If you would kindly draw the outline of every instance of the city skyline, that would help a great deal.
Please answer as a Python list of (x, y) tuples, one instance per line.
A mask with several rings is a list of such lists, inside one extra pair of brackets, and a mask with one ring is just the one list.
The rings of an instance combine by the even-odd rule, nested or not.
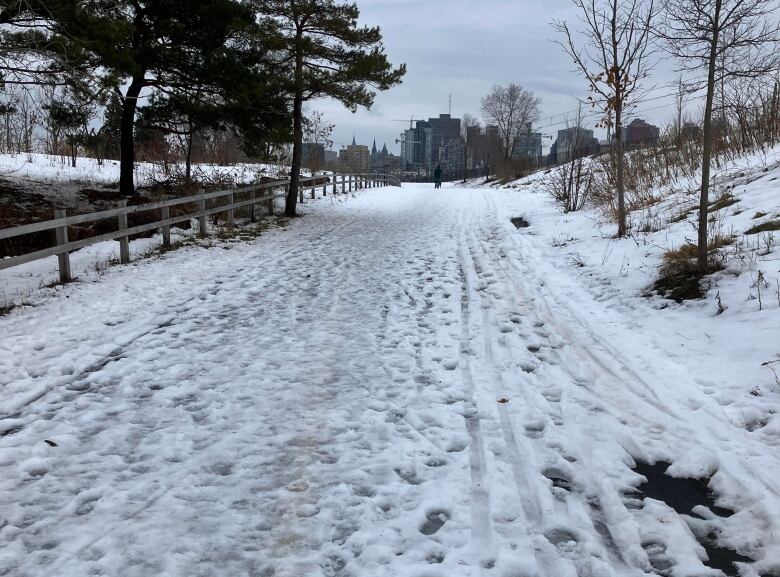
[[(336, 125), (333, 136), (335, 150), (351, 143), (353, 135), (361, 142), (370, 146), (373, 138), (386, 143), (391, 153), (400, 155), (400, 134), (409, 128), (409, 119), (424, 120), (448, 113), (450, 94), (452, 98), (452, 116), (460, 118), (466, 113), (480, 118), (480, 99), (496, 84), (518, 83), (541, 98), (542, 117), (540, 123), (544, 146), (548, 149), (559, 129), (564, 128), (565, 113), (575, 111), (578, 99), (584, 100), (587, 96), (585, 81), (575, 72), (571, 61), (554, 42), (556, 36), (550, 24), (554, 18), (575, 22), (579, 14), (569, 0), (525, 0), (521, 3), (504, 0), (485, 0), (478, 11), (467, 0), (430, 0), (423, 5), (411, 0), (358, 0), (362, 24), (381, 26), (387, 53), (394, 64), (407, 63), (408, 73), (402, 85), (384, 93), (379, 93), (371, 110), (360, 109), (353, 114), (334, 101), (318, 101), (311, 104), (311, 109), (321, 110)], [(662, 126), (669, 118), (668, 110), (673, 98), (669, 85), (675, 78), (673, 71), (660, 63), (654, 72), (654, 82), (648, 85), (650, 100), (628, 117), (638, 117)], [(413, 9), (418, 16), (411, 20), (407, 15)], [(592, 129), (595, 118), (586, 122)], [(595, 130), (598, 136), (603, 139), (603, 131)]]

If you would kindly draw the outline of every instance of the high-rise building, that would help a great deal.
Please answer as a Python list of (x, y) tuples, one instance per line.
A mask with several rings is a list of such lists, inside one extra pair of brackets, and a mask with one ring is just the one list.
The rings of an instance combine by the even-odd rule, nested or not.
[(537, 132), (527, 132), (519, 135), (515, 142), (513, 154), (513, 159), (526, 160), (533, 164), (537, 164), (542, 156), (542, 134)]
[(594, 131), (577, 126), (558, 131), (558, 137), (556, 141), (557, 163), (561, 164), (583, 156), (594, 154), (599, 151), (599, 144), (598, 139), (594, 138)]
[(429, 160), (429, 167), (435, 165), (437, 160), (436, 156), (441, 147), (448, 145), (452, 139), (460, 139), (461, 133), (461, 120), (458, 118), (452, 118), (450, 114), (440, 114), (438, 118), (430, 118), (428, 121), (431, 131), (430, 135), (431, 141), (431, 151), (435, 152)]
[(351, 145), (347, 146), (340, 151), (339, 158), (340, 162), (345, 170), (354, 173), (365, 173), (369, 171), (370, 165), (370, 151), (368, 146), (357, 144), (354, 137)]
[(324, 166), (326, 161), (325, 148), (323, 144), (315, 143), (302, 143), (302, 166), (309, 169), (318, 170)]
[(481, 153), (483, 165), (494, 168), (501, 157), (502, 153), (502, 146), (500, 132), (498, 126), (494, 125), (487, 125), (484, 132)]
[[(413, 172), (424, 175), (430, 175), (439, 163), (444, 168), (447, 163), (454, 162), (450, 160), (453, 152), (454, 157), (460, 156), (459, 170), (462, 170), (463, 157), (465, 149), (461, 135), (461, 120), (457, 118), (452, 118), (450, 114), (440, 114), (438, 118), (416, 121), (415, 126), (404, 132), (401, 137), (401, 152), (400, 159), (404, 171)], [(458, 141), (457, 149), (461, 152), (455, 153), (455, 145), (454, 141)], [(479, 133), (478, 126), (475, 133)]]
[(650, 124), (641, 119), (635, 119), (625, 128), (624, 143), (627, 147), (648, 146), (656, 144), (660, 138), (660, 129), (656, 126)]
[(431, 160), (431, 125), (426, 121), (417, 121), (414, 129), (415, 133), (415, 142), (416, 142), (414, 163), (427, 169), (429, 168)]
[(448, 178), (453, 178), (459, 175), (463, 174), (465, 159), (465, 146), (463, 140), (459, 137), (455, 138), (450, 138), (448, 142), (439, 148), (439, 154), (438, 163), (433, 164), (440, 164), (445, 173)]
[(401, 159), (402, 167), (405, 171), (409, 167), (413, 167), (415, 164), (415, 154), (417, 146), (416, 137), (416, 131), (412, 129), (404, 131), (401, 137)]

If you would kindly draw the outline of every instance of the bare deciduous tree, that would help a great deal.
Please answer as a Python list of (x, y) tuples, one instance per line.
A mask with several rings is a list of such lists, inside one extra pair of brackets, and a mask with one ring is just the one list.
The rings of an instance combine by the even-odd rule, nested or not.
[(683, 70), (693, 72), (706, 71), (706, 77), (695, 83), (698, 88), (707, 88), (704, 115), (702, 165), (698, 233), (697, 271), (701, 276), (708, 272), (708, 219), (710, 175), (713, 147), (713, 113), (716, 88), (727, 78), (750, 78), (767, 74), (777, 67), (776, 50), (779, 32), (773, 15), (777, 0), (666, 0), (664, 23), (659, 33), (670, 53), (679, 59)]
[[(554, 170), (550, 183), (550, 190), (553, 197), (566, 213), (577, 211), (584, 207), (591, 195), (593, 182), (593, 169), (589, 162), (586, 167), (585, 155), (588, 145), (584, 138), (584, 132), (576, 129), (573, 133), (571, 144), (572, 160)], [(566, 128), (581, 127), (582, 123), (582, 112), (579, 108), (577, 114), (573, 121), (567, 118), (566, 123)]]
[(532, 124), (538, 121), (540, 117), (540, 100), (531, 92), (515, 84), (510, 84), (505, 87), (495, 85), (489, 94), (481, 100), (481, 110), (484, 120), (488, 123), (497, 126), (502, 149), (504, 163), (508, 163), (513, 156), (516, 144), (521, 134), (528, 132)]
[(641, 81), (646, 78), (652, 66), (649, 56), (652, 52), (650, 43), (654, 10), (653, 0), (573, 0), (574, 5), (581, 10), (580, 20), (583, 26), (582, 39), (580, 43), (566, 21), (554, 21), (552, 26), (566, 37), (558, 43), (570, 56), (581, 73), (585, 76), (592, 94), (589, 98), (590, 102), (604, 112), (604, 122), (609, 129), (614, 115), (614, 143), (617, 168), (618, 228), (617, 237), (626, 236), (626, 217), (624, 170), (625, 159), (623, 129), (622, 125), (625, 112), (639, 100), (641, 95)]
[[(323, 113), (317, 110), (313, 110), (310, 114), (306, 115), (303, 119), (303, 124), (304, 138), (305, 142), (323, 146), (327, 149), (333, 146), (332, 134), (336, 124), (328, 122)], [(322, 168), (319, 164), (320, 158), (309, 158), (309, 168), (314, 174)]]

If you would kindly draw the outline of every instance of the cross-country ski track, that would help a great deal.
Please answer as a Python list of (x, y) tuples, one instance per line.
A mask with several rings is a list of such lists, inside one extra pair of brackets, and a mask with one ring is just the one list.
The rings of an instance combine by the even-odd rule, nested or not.
[[(651, 331), (582, 284), (575, 267), (556, 259), (534, 226), (517, 230), (509, 219), (524, 213), (523, 197), (511, 191), (426, 185), (360, 191), (354, 198), (326, 198), (304, 206), (305, 217), (267, 231), (253, 241), (187, 248), (111, 270), (97, 280), (67, 285), (58, 295), (0, 318), (0, 574), (15, 577), (238, 577), (437, 577), (490, 576), (503, 577), (718, 576), (702, 542), (746, 557), (728, 570), (746, 576), (773, 575), (780, 565), (780, 429), (748, 430), (733, 422), (713, 383), (679, 352), (665, 348), (663, 331)], [(716, 506), (702, 502), (687, 514), (638, 490), (645, 479), (632, 467), (670, 462), (669, 476), (703, 479)]]

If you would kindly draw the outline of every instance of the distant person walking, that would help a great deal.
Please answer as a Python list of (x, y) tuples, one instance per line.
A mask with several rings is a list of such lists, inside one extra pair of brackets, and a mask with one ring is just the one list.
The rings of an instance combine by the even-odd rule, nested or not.
[(436, 189), (440, 189), (442, 184), (442, 179), (443, 173), (442, 169), (440, 165), (437, 165), (437, 167), (434, 172), (435, 186)]

